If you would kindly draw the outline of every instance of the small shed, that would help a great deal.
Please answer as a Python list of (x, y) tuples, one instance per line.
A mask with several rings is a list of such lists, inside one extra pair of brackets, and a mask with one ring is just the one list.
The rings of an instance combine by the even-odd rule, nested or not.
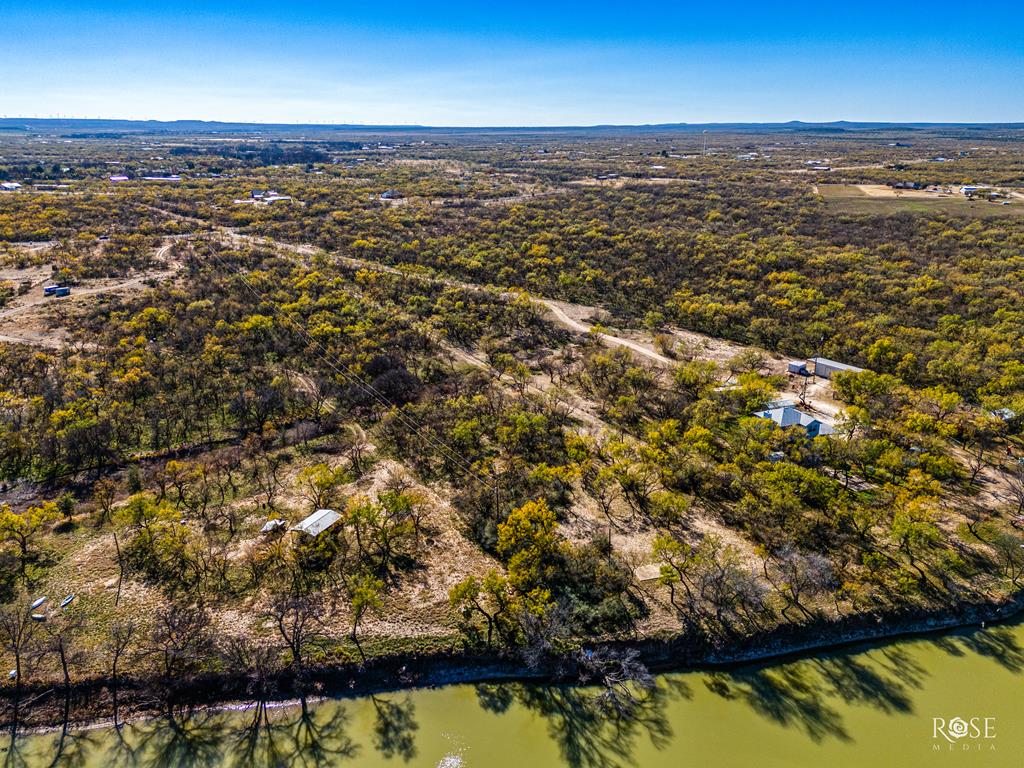
[(788, 364), (788, 372), (791, 374), (795, 374), (805, 376), (810, 376), (810, 373), (807, 368), (807, 361), (790, 361)]
[(310, 536), (315, 537), (332, 526), (340, 519), (341, 515), (333, 509), (319, 509), (299, 523), (291, 528), (290, 530), (304, 533)]

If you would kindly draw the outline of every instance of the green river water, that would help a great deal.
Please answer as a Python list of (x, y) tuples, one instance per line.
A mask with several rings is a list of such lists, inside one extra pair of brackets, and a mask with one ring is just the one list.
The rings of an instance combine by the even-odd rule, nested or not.
[[(423, 766), (447, 768), (542, 768), (547, 766), (677, 768), (688, 766), (822, 766), (829, 768), (852, 766), (1024, 766), (1024, 621), (1011, 624), (910, 639), (725, 672), (698, 672), (661, 675), (657, 690), (629, 720), (614, 720), (596, 703), (593, 689), (513, 684), (469, 685), (279, 707), (210, 713), (179, 720), (158, 719), (123, 727), (119, 733), (110, 727), (28, 736), (2, 742), (0, 766), (162, 767), (199, 766)], [(989, 726), (989, 738), (934, 734), (935, 717)]]

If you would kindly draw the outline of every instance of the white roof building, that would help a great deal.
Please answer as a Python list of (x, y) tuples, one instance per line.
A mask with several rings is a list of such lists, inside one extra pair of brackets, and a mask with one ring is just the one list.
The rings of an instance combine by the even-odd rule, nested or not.
[(807, 361), (813, 364), (815, 375), (822, 378), (831, 378), (832, 374), (838, 371), (845, 371), (859, 373), (865, 370), (859, 367), (821, 357), (815, 357)]
[(299, 531), (315, 537), (332, 526), (340, 519), (341, 515), (333, 509), (319, 509), (299, 523), (291, 528), (292, 531)]

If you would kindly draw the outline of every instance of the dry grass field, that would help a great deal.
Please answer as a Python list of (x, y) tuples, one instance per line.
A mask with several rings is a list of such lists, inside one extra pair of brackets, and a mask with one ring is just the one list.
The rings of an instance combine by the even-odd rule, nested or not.
[(968, 199), (960, 194), (942, 195), (921, 190), (894, 190), (884, 185), (824, 184), (818, 186), (818, 191), (830, 208), (839, 212), (855, 214), (889, 215), (900, 212), (935, 214), (944, 213), (952, 215), (977, 217), (1008, 216), (1024, 216), (1024, 201), (1016, 196), (1009, 199), (1007, 204)]

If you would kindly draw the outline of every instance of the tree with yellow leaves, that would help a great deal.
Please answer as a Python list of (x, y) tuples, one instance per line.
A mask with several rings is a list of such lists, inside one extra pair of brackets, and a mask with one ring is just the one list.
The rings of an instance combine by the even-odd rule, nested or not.
[(14, 544), (18, 554), (21, 576), (25, 575), (27, 565), (36, 557), (35, 540), (43, 529), (60, 516), (56, 503), (46, 502), (41, 505), (30, 507), (23, 513), (13, 512), (8, 504), (3, 504), (0, 508), (0, 542)]

